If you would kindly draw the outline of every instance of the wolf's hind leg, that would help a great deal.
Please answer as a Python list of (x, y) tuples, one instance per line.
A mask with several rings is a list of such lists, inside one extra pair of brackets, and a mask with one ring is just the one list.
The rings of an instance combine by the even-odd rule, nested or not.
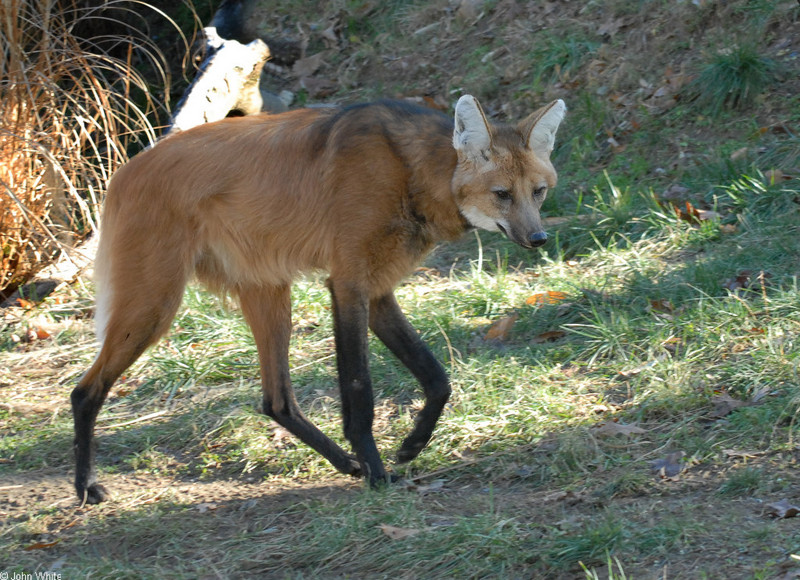
[(160, 285), (156, 283), (143, 291), (129, 292), (129, 300), (118, 299), (112, 302), (111, 310), (108, 314), (104, 340), (99, 355), (71, 394), (75, 433), (74, 450), (76, 463), (75, 486), (78, 497), (82, 502), (93, 504), (103, 501), (108, 495), (107, 489), (96, 481), (94, 430), (97, 417), (112, 385), (126, 369), (138, 359), (147, 347), (154, 343), (168, 328), (180, 304), (185, 282), (178, 281), (172, 285)]

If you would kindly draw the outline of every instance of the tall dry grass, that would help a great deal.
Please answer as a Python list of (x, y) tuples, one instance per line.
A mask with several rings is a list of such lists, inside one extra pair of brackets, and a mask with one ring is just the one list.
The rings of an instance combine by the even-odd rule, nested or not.
[[(109, 176), (133, 153), (155, 141), (159, 114), (164, 112), (164, 103), (156, 102), (150, 89), (151, 83), (168, 95), (169, 76), (161, 53), (145, 31), (118, 18), (122, 15), (157, 9), (142, 2), (105, 2), (96, 7), (70, 0), (2, 0), (0, 10), (0, 293), (7, 295), (45, 265), (62, 250), (66, 250), (95, 230), (98, 210)], [(108, 35), (108, 21), (117, 18), (112, 29), (125, 32)], [(91, 31), (79, 38), (75, 30)]]

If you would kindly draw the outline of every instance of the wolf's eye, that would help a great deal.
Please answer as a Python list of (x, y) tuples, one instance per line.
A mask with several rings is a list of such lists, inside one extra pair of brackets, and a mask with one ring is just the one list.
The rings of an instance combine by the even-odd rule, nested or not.
[(539, 198), (543, 197), (546, 193), (547, 191), (547, 187), (545, 186), (541, 186), (536, 188), (533, 190), (533, 197), (535, 198)]
[(493, 192), (498, 199), (502, 201), (507, 201), (511, 199), (512, 195), (510, 191), (502, 188), (498, 188), (493, 190)]

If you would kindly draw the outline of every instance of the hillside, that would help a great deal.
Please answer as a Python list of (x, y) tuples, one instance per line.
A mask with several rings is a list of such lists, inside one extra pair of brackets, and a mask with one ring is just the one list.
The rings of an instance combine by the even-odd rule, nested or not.
[(360, 101), (383, 97), (408, 98), (447, 110), (465, 91), (478, 97), (492, 118), (515, 121), (542, 104), (559, 97), (569, 104), (569, 122), (563, 126), (556, 158), (562, 174), (562, 208), (573, 208), (577, 197), (604, 183), (603, 170), (616, 171), (623, 187), (629, 184), (661, 190), (679, 182), (696, 180), (706, 167), (732, 164), (739, 171), (755, 163), (764, 171), (778, 167), (790, 173), (798, 164), (796, 148), (785, 141), (798, 115), (800, 33), (797, 4), (790, 1), (676, 1), (534, 2), (458, 0), (432, 2), (365, 2), (301, 3), (265, 3), (251, 16), (257, 34), (292, 40), (304, 48), (303, 58), (284, 76), (271, 76), (270, 85), (295, 92), (295, 104)]

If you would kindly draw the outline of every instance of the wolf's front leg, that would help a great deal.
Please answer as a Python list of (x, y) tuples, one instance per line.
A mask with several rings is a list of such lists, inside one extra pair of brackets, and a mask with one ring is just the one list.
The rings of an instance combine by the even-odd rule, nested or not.
[(451, 390), (446, 372), (440, 363), (436, 359), (403, 314), (393, 294), (390, 293), (370, 302), (370, 327), (375, 334), (414, 375), (422, 386), (425, 396), (425, 404), (416, 418), (415, 428), (403, 442), (397, 454), (398, 461), (407, 462), (416, 457), (429, 441), (439, 417), (450, 396)]
[(262, 378), (263, 412), (322, 455), (340, 472), (356, 476), (361, 476), (361, 469), (355, 459), (319, 430), (303, 413), (297, 403), (289, 374), (288, 352), (291, 329), (291, 288), (289, 284), (273, 286), (240, 284), (237, 289), (242, 311), (252, 331), (258, 349)]
[(368, 363), (368, 347), (367, 334), (369, 313), (367, 292), (354, 283), (347, 282), (341, 283), (332, 278), (327, 281), (332, 298), (332, 306), (338, 370), (342, 404), (344, 434), (351, 443), (364, 475), (372, 487), (387, 482), (387, 475), (379, 454), (372, 432), (374, 413), (374, 401)]

